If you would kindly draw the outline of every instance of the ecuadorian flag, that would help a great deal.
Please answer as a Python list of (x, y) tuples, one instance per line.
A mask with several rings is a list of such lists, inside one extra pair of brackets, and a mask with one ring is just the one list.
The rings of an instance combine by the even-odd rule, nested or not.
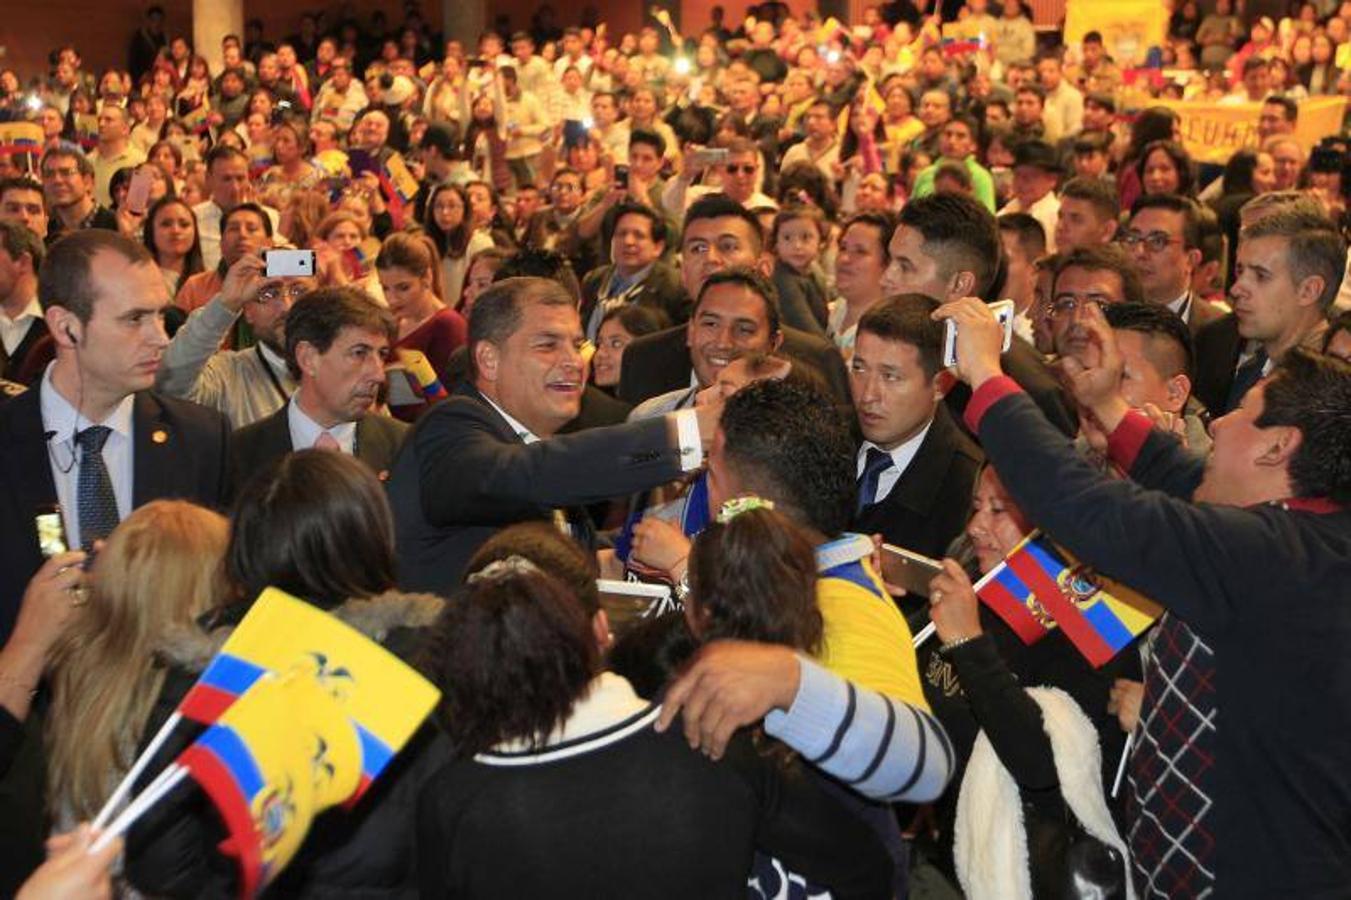
[(260, 679), (177, 759), (215, 804), (230, 834), (220, 849), (239, 860), (241, 897), (253, 897), (281, 872), (299, 849), (317, 812), (353, 798), (361, 781), (361, 749), (356, 730), (339, 703), (312, 674), (294, 671), (282, 677), (268, 675)]
[(1102, 666), (1147, 629), (1162, 611), (1158, 605), (1123, 586), (1104, 578), (1052, 544), (1048, 539), (1034, 532), (1007, 556), (1006, 564), (1021, 583), (1031, 590), (1037, 603), (1051, 616), (1083, 656), (1095, 667)]
[(273, 587), (264, 591), (179, 706), (178, 712), (184, 717), (208, 724), (216, 720), (265, 675), (300, 671), (310, 674), (334, 697), (356, 728), (361, 746), (361, 776), (358, 797), (381, 772), (422, 723), (439, 698), (439, 692), (417, 672), (370, 639), (333, 616)]
[(427, 357), (419, 351), (408, 348), (396, 348), (395, 353), (397, 358), (410, 378), (411, 384), (415, 391), (429, 403), (448, 397), (448, 392)]
[[(1037, 600), (1032, 590), (1010, 569), (1006, 560), (981, 579), (976, 586), (977, 597), (1005, 621), (1024, 643), (1031, 645), (1047, 635), (1056, 625)], [(1021, 548), (1021, 542), (1014, 552)]]

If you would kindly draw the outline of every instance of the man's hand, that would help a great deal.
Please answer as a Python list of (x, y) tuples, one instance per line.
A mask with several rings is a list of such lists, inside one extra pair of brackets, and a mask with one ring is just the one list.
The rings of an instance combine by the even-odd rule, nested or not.
[(641, 564), (667, 574), (676, 582), (685, 572), (692, 543), (680, 528), (667, 521), (650, 517), (640, 521), (634, 526), (632, 544), (632, 559)]
[(1064, 356), (1059, 363), (1065, 385), (1077, 403), (1095, 418), (1105, 433), (1110, 436), (1130, 408), (1119, 392), (1124, 364), (1113, 334), (1101, 310), (1094, 304), (1089, 304), (1084, 327), (1088, 333), (1089, 344), (1080, 356)]
[(757, 722), (773, 709), (788, 710), (796, 697), (800, 679), (800, 665), (794, 652), (789, 647), (737, 641), (715, 641), (702, 649), (692, 663), (666, 692), (656, 729), (665, 731), (679, 714), (683, 714), (684, 732), (691, 748), (701, 750), (712, 759), (720, 759), (729, 740), (738, 728)]
[(985, 302), (975, 297), (966, 297), (943, 304), (933, 314), (933, 319), (954, 322), (957, 328), (956, 348), (958, 376), (975, 390), (988, 379), (1002, 375), (1000, 359), (1003, 341), (1003, 330)]
[(240, 258), (228, 269), (223, 282), (220, 296), (224, 305), (233, 312), (238, 313), (244, 308), (245, 304), (254, 299), (264, 279), (265, 265), (261, 255), (251, 253)]
[(722, 413), (725, 406), (725, 400), (719, 395), (701, 396), (697, 399), (701, 401), (694, 407), (699, 428), (702, 447), (706, 454), (711, 448), (714, 436), (719, 426)]

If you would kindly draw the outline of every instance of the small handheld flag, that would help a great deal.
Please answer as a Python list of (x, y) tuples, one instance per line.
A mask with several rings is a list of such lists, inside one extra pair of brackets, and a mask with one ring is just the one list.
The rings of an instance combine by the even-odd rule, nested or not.
[(448, 392), (427, 357), (419, 351), (406, 348), (399, 348), (395, 351), (398, 359), (414, 383), (417, 393), (429, 403), (448, 397)]

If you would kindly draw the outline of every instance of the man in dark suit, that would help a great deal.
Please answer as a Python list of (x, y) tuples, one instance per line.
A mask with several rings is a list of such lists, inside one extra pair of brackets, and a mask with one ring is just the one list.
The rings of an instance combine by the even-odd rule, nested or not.
[(870, 534), (880, 533), (888, 543), (940, 559), (969, 517), (972, 488), (983, 456), (979, 449), (952, 420), (941, 400), (954, 381), (941, 364), (942, 326), (930, 317), (938, 302), (920, 294), (902, 294), (880, 302), (861, 317), (850, 374), (859, 431), (863, 438), (857, 457), (858, 504), (852, 530)]
[[(134, 508), (159, 498), (181, 498), (219, 508), (228, 494), (228, 422), (216, 411), (149, 392), (167, 340), (160, 318), (169, 301), (161, 274), (144, 248), (112, 231), (92, 229), (74, 232), (53, 245), (40, 275), (39, 297), (57, 348), (55, 360), (35, 387), (0, 406), (0, 576), (0, 643), (9, 637), (28, 581), (44, 561), (34, 525), (34, 515), (59, 504), (70, 547), (90, 548)], [(0, 783), (0, 882), (0, 895), (10, 896), (30, 870), (42, 861), (42, 759), (37, 743)], [(29, 735), (40, 743), (40, 722)]]
[(661, 261), (666, 246), (667, 228), (665, 220), (652, 209), (634, 202), (624, 202), (613, 208), (614, 227), (610, 242), (610, 257), (614, 262), (590, 271), (582, 282), (581, 318), (589, 340), (596, 341), (602, 317), (609, 308), (622, 304), (636, 303), (662, 311), (672, 323), (682, 323), (689, 318), (688, 298), (673, 267)]
[[(890, 264), (883, 281), (888, 293), (920, 293), (944, 302), (975, 295), (989, 302), (997, 299), (1002, 285), (1001, 246), (996, 219), (981, 203), (966, 195), (936, 194), (910, 201), (901, 212), (889, 245)], [(1078, 433), (1078, 421), (1058, 383), (1037, 350), (1016, 335), (1003, 359), (1005, 371), (1021, 385), (1054, 424), (1068, 436)], [(947, 393), (946, 402), (954, 415), (962, 414), (971, 392), (960, 383)]]
[(388, 491), (394, 512), (401, 587), (447, 594), (458, 584), (468, 558), (494, 532), (513, 523), (535, 519), (552, 520), (587, 544), (594, 534), (578, 505), (653, 488), (702, 465), (703, 447), (714, 434), (720, 403), (640, 422), (555, 436), (579, 412), (584, 364), (579, 351), (583, 338), (574, 299), (555, 282), (536, 278), (512, 278), (494, 284), (477, 299), (468, 337), (473, 382), (462, 386), (452, 398), (431, 408), (417, 423), (395, 461)]
[(298, 385), (287, 404), (270, 416), (237, 432), (233, 444), (236, 488), (252, 475), (293, 450), (316, 446), (356, 455), (385, 480), (408, 426), (387, 416), (371, 413), (385, 379), (384, 365), (392, 342), (397, 338), (397, 324), (392, 315), (362, 291), (347, 287), (316, 290), (296, 301), (285, 319), (287, 365)]
[[(759, 321), (700, 323), (697, 313), (686, 326), (669, 329), (634, 340), (624, 354), (618, 395), (624, 402), (635, 403), (681, 388), (706, 387), (714, 383), (718, 371), (735, 357), (746, 352), (771, 352), (777, 345), (781, 353), (816, 368), (842, 403), (848, 399), (848, 387), (842, 358), (831, 341), (789, 328), (770, 331), (768, 314), (759, 317)], [(713, 272), (738, 267), (756, 268), (767, 277), (771, 268), (759, 220), (741, 204), (722, 194), (713, 194), (697, 199), (686, 213), (681, 246), (681, 276), (687, 297), (698, 298), (706, 280)], [(708, 325), (718, 325), (718, 334), (711, 333)]]
[(0, 220), (0, 377), (23, 384), (30, 384), (38, 378), (54, 356), (54, 344), (50, 337), (37, 296), (38, 273), (45, 255), (45, 247), (40, 237), (22, 225)]
[(1227, 314), (1223, 308), (1206, 300), (1191, 290), (1193, 272), (1201, 265), (1201, 210), (1197, 203), (1189, 198), (1172, 195), (1149, 195), (1140, 197), (1132, 208), (1130, 220), (1121, 237), (1121, 242), (1131, 254), (1140, 279), (1145, 301), (1167, 307), (1180, 316), (1189, 326), (1194, 336), (1203, 328)]

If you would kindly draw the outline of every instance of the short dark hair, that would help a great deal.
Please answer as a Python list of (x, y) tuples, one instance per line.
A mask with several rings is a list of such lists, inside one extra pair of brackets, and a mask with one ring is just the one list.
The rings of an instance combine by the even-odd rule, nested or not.
[(38, 297), (44, 311), (56, 307), (67, 309), (82, 323), (90, 322), (99, 289), (93, 267), (95, 257), (101, 252), (113, 253), (132, 265), (153, 265), (153, 259), (143, 245), (114, 231), (91, 228), (72, 232), (62, 237), (47, 250), (46, 258), (39, 272)]
[(287, 368), (297, 381), (302, 376), (295, 354), (296, 349), (301, 342), (308, 343), (321, 353), (326, 353), (343, 328), (353, 327), (372, 332), (384, 333), (392, 345), (398, 338), (398, 325), (392, 314), (361, 289), (348, 286), (317, 289), (296, 300), (286, 317), (285, 326)]
[(596, 558), (551, 523), (536, 521), (513, 525), (493, 535), (471, 557), (466, 567), (466, 573), (478, 572), (491, 562), (519, 555), (542, 570), (560, 579), (581, 604), (588, 615), (593, 615), (601, 609), (597, 583), (598, 569)]
[(606, 244), (613, 236), (613, 232), (622, 217), (628, 215), (636, 215), (644, 218), (649, 222), (652, 240), (657, 243), (665, 243), (667, 239), (667, 226), (665, 218), (650, 207), (634, 201), (625, 200), (616, 205), (606, 217), (610, 226), (606, 231)]
[(475, 359), (477, 345), (485, 341), (501, 346), (521, 327), (527, 306), (535, 305), (577, 307), (577, 300), (555, 281), (535, 277), (509, 277), (493, 283), (476, 298), (469, 324), (468, 349), (471, 373), (477, 376), (477, 365)]
[(1337, 358), (1298, 347), (1288, 352), (1265, 385), (1263, 411), (1254, 424), (1263, 428), (1280, 425), (1297, 427), (1303, 437), (1289, 462), (1288, 471), (1294, 494), (1303, 497), (1326, 497), (1339, 504), (1351, 503), (1351, 365)]
[(833, 539), (847, 529), (855, 508), (855, 448), (849, 424), (829, 396), (800, 382), (769, 380), (754, 381), (734, 394), (727, 402), (720, 421), (725, 440), (724, 457), (743, 487), (776, 503), (776, 508), (794, 520)]
[(899, 213), (898, 224), (913, 228), (923, 237), (923, 252), (935, 260), (945, 280), (960, 271), (971, 271), (975, 277), (975, 294), (984, 298), (995, 282), (999, 267), (1001, 249), (995, 217), (983, 204), (969, 196), (957, 194), (935, 194), (910, 200)]
[(663, 309), (636, 303), (628, 303), (608, 308), (603, 314), (600, 325), (612, 320), (617, 320), (622, 328), (634, 338), (639, 337), (669, 328), (672, 323)]
[(690, 591), (702, 623), (699, 636), (702, 643), (717, 639), (736, 639), (783, 645), (812, 654), (820, 649), (824, 627), (815, 592), (817, 572), (814, 548), (801, 529), (777, 510), (762, 508), (745, 511), (724, 522), (712, 522), (695, 538), (688, 561)]
[(942, 368), (941, 353), (944, 329), (942, 323), (933, 320), (931, 314), (940, 305), (938, 300), (920, 293), (905, 293), (889, 297), (873, 305), (858, 321), (858, 334), (871, 334), (881, 339), (909, 344), (917, 349), (921, 368), (927, 379), (932, 380)]
[(0, 220), (0, 246), (11, 259), (17, 260), (19, 256), (26, 254), (30, 257), (32, 268), (35, 274), (40, 271), (46, 252), (42, 239), (22, 224)]
[(1131, 206), (1130, 214), (1131, 220), (1141, 211), (1149, 209), (1157, 209), (1180, 214), (1183, 219), (1182, 236), (1185, 250), (1199, 247), (1200, 237), (1199, 205), (1192, 198), (1171, 194), (1160, 195), (1140, 195)]
[(47, 160), (57, 158), (67, 158), (75, 161), (79, 174), (86, 177), (94, 177), (93, 163), (77, 145), (68, 141), (63, 140), (44, 153), (39, 164), (39, 170), (44, 172)]
[(1030, 262), (1042, 257), (1046, 251), (1046, 237), (1044, 225), (1029, 213), (1016, 212), (1006, 213), (996, 217), (1000, 233), (1008, 233), (1013, 235), (1024, 257)]
[(765, 304), (770, 333), (777, 334), (782, 330), (781, 316), (777, 291), (773, 283), (757, 270), (749, 267), (735, 267), (718, 271), (708, 276), (701, 287), (692, 312), (697, 313), (704, 297), (712, 287), (729, 284), (740, 286), (760, 297)]
[(762, 226), (757, 216), (741, 204), (722, 192), (703, 196), (694, 201), (686, 211), (682, 231), (687, 232), (691, 224), (702, 219), (714, 219), (732, 217), (740, 219), (749, 226), (757, 246), (755, 248), (757, 254), (763, 249), (764, 239)]
[(1166, 306), (1145, 302), (1124, 302), (1108, 305), (1104, 310), (1105, 319), (1112, 329), (1138, 332), (1151, 338), (1170, 341), (1175, 347), (1176, 363), (1172, 366), (1159, 368), (1167, 378), (1175, 374), (1184, 374), (1192, 378), (1194, 366), (1194, 345), (1190, 329), (1180, 316)]
[(527, 562), (469, 581), (452, 603), (447, 603), (432, 630), (424, 658), (424, 670), (442, 693), (437, 716), (459, 758), (467, 758), (509, 740), (522, 740), (531, 748), (542, 746), (553, 731), (563, 723), (602, 665), (593, 631), (591, 619), (563, 581)]
[(273, 466), (255, 475), (239, 495), (231, 519), (230, 543), (226, 555), (226, 573), (241, 598), (251, 602), (265, 587), (274, 586), (323, 608), (333, 608), (349, 599), (375, 596), (395, 586), (393, 517), (382, 486), (369, 466), (346, 454), (306, 449), (283, 456)]
[(243, 160), (247, 165), (248, 157), (243, 151), (229, 144), (218, 143), (208, 151), (204, 159), (206, 172), (210, 173), (218, 162), (237, 158)]
[(9, 191), (13, 190), (36, 192), (41, 196), (44, 212), (47, 211), (47, 203), (42, 183), (33, 177), (24, 175), (0, 179), (0, 199)]
[(658, 157), (664, 156), (666, 149), (666, 141), (658, 132), (644, 128), (636, 128), (631, 131), (629, 142), (630, 148), (636, 144), (644, 144), (654, 149)]
[(1114, 186), (1105, 179), (1085, 176), (1077, 176), (1066, 182), (1061, 191), (1061, 199), (1072, 198), (1086, 201), (1103, 220), (1113, 220), (1117, 218), (1119, 210), (1118, 198)]
[(1320, 277), (1324, 282), (1320, 300), (1320, 307), (1326, 315), (1336, 298), (1346, 271), (1347, 243), (1329, 222), (1324, 228), (1298, 212), (1277, 212), (1258, 221), (1241, 232), (1241, 242), (1268, 237), (1279, 237), (1287, 240), (1286, 258), (1292, 282), (1297, 285), (1309, 277)]
[(1298, 120), (1298, 105), (1294, 99), (1284, 95), (1270, 95), (1263, 101), (1263, 105), (1273, 105), (1281, 107), (1283, 116), (1286, 121), (1293, 124)]
[(1122, 301), (1130, 303), (1144, 303), (1144, 295), (1138, 271), (1126, 251), (1117, 244), (1076, 247), (1067, 252), (1059, 254), (1052, 281), (1052, 297), (1055, 292), (1055, 286), (1063, 272), (1071, 268), (1078, 268), (1090, 271), (1109, 271), (1118, 274), (1122, 287)]
[(220, 223), (220, 230), (223, 235), (231, 219), (238, 215), (245, 213), (254, 215), (261, 220), (265, 235), (270, 238), (273, 236), (273, 228), (271, 218), (261, 206), (254, 202), (244, 202), (232, 208), (222, 216)]
[[(503, 254), (499, 267), (494, 271), (493, 282), (520, 277), (547, 279), (558, 284), (580, 305), (581, 288), (571, 264), (566, 257), (557, 252), (536, 247), (527, 247)], [(486, 248), (473, 256), (470, 264), (480, 256), (495, 248)]]
[(1035, 95), (1044, 105), (1046, 97), (1046, 90), (1039, 84), (1031, 82), (1021, 82), (1015, 92), (1015, 95), (1020, 94), (1030, 94)]

